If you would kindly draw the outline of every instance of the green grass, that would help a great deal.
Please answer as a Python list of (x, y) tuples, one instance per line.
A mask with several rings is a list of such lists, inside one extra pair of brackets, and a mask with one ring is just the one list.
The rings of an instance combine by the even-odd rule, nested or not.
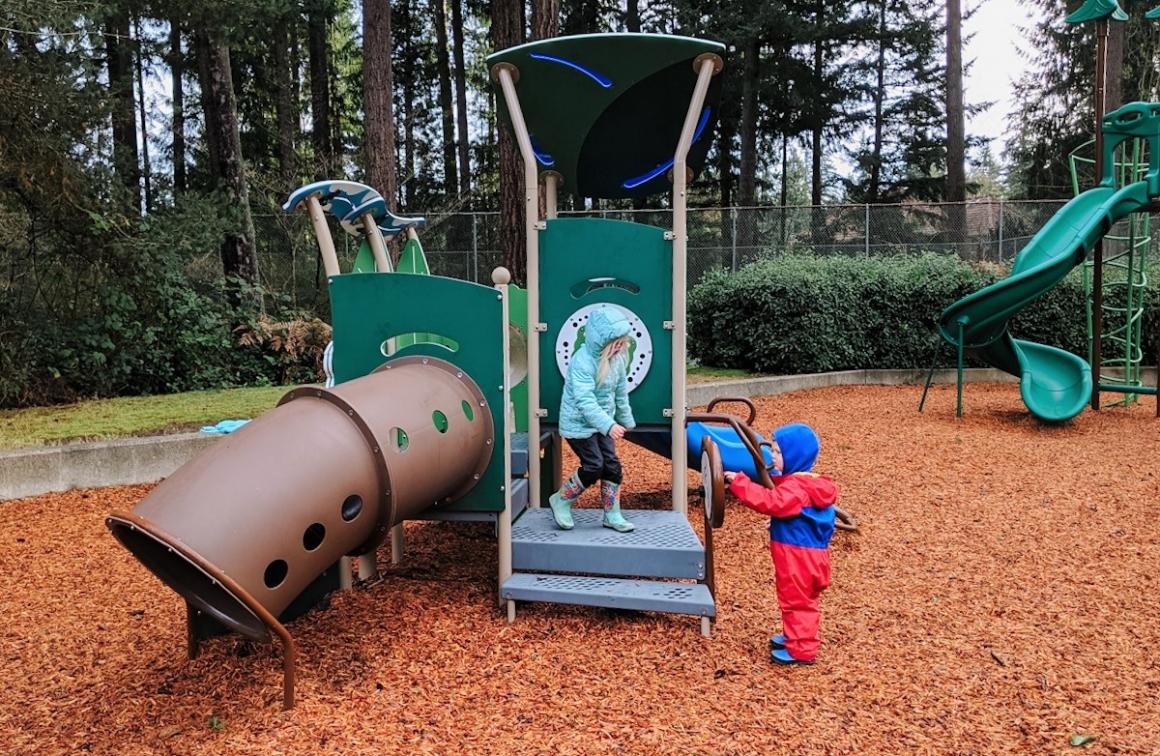
[(0, 411), (0, 449), (122, 436), (148, 435), (192, 430), (226, 419), (254, 418), (272, 407), (291, 387), (276, 386), (192, 392), (159, 396), (131, 397), (86, 401), (71, 405)]
[[(131, 397), (86, 401), (71, 405), (0, 411), (0, 449), (115, 437), (161, 434), (192, 430), (226, 419), (253, 418), (273, 407), (290, 387), (259, 387), (195, 392), (156, 396)], [(736, 369), (689, 366), (689, 384), (749, 377), (749, 373)]]
[(750, 373), (740, 369), (720, 368), (689, 365), (687, 374), (689, 383), (704, 383), (714, 381), (756, 377), (756, 374)]

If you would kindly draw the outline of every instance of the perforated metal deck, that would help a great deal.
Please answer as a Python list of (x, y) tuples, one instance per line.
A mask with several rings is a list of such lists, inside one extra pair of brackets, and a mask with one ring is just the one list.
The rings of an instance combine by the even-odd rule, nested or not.
[(705, 572), (704, 550), (697, 536), (684, 515), (673, 511), (625, 510), (623, 515), (637, 527), (631, 533), (621, 533), (601, 526), (603, 511), (598, 509), (573, 509), (574, 529), (567, 531), (557, 528), (549, 507), (530, 509), (512, 526), (513, 568), (518, 571), (539, 572), (568, 572), (602, 575), (704, 579)]
[(715, 604), (707, 586), (703, 584), (650, 581), (597, 577), (534, 574), (525, 573), (514, 575), (503, 584), (502, 593), (503, 599), (569, 604), (695, 615), (705, 617), (715, 617)]

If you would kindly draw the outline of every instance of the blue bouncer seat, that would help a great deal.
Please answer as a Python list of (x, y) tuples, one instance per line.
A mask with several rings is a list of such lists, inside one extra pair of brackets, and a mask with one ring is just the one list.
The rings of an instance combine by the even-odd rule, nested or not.
[[(687, 436), (689, 463), (691, 469), (700, 470), (700, 452), (703, 438), (707, 435), (713, 438), (719, 448), (723, 470), (734, 472), (743, 472), (752, 479), (757, 478), (753, 457), (734, 429), (727, 426), (709, 425), (701, 423), (690, 423), (687, 428)], [(772, 458), (767, 448), (763, 447), (760, 450), (767, 465), (771, 462)], [(758, 439), (764, 441), (764, 437), (757, 433)]]

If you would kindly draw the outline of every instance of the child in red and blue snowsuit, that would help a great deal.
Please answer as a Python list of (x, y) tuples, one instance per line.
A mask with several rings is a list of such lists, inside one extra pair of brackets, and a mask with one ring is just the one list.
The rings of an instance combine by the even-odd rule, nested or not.
[(819, 452), (818, 436), (809, 426), (798, 423), (781, 427), (774, 432), (773, 465), (782, 474), (771, 476), (774, 488), (768, 489), (752, 481), (742, 472), (725, 474), (732, 493), (746, 506), (770, 517), (770, 547), (774, 565), (777, 595), (782, 617), (783, 633), (770, 638), (772, 661), (784, 664), (812, 664), (819, 648), (819, 596), (830, 583), (831, 572), (828, 546), (834, 530), (837, 486), (831, 479), (810, 472)]

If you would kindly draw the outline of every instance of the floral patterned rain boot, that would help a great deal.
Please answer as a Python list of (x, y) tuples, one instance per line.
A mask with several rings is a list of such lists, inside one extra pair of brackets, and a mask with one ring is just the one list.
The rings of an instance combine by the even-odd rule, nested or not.
[(571, 513), (571, 508), (585, 488), (576, 472), (565, 482), (558, 493), (550, 495), (549, 502), (555, 522), (560, 529), (569, 530), (575, 526)]
[(604, 513), (602, 523), (604, 527), (610, 528), (622, 533), (634, 531), (634, 525), (625, 519), (620, 512), (619, 497), (620, 485), (607, 481), (601, 481), (601, 497), (604, 509)]

